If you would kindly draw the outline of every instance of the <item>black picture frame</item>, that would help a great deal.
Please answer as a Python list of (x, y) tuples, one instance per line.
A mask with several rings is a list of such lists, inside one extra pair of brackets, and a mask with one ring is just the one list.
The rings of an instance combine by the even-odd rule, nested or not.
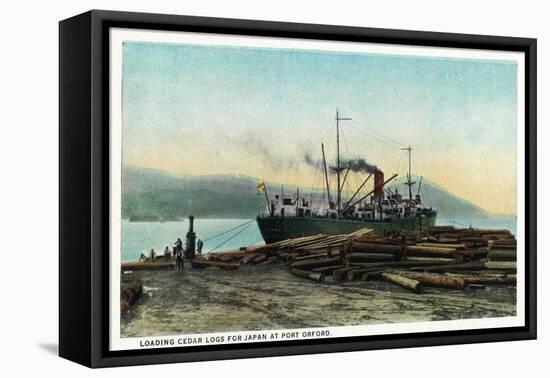
[[(537, 54), (536, 39), (336, 26), (199, 17), (92, 10), (59, 23), (59, 173), (59, 213), (59, 356), (90, 367), (148, 364), (349, 351), (532, 339), (536, 338), (536, 113), (536, 70)], [(511, 51), (525, 52), (525, 193), (526, 265), (525, 326), (521, 327), (370, 336), (280, 342), (123, 351), (108, 351), (109, 217), (109, 64), (109, 31), (111, 27), (296, 38)]]

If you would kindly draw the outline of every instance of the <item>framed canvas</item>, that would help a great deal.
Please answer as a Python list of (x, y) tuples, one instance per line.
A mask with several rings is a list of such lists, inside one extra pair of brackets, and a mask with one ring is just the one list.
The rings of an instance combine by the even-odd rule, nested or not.
[(103, 11), (94, 10), (60, 22), (60, 186), (59, 355), (90, 367), (99, 367), (529, 339), (536, 338), (536, 39)]

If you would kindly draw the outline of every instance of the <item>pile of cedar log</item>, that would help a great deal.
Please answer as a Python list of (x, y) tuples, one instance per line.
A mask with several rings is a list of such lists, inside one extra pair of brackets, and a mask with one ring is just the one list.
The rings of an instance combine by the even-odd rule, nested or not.
[(120, 295), (121, 293), (120, 302), (120, 308), (122, 313), (127, 312), (130, 308), (133, 305), (140, 299), (143, 293), (143, 285), (141, 280), (123, 280), (121, 283), (121, 288)]
[(486, 285), (507, 284), (516, 284), (516, 241), (514, 235), (508, 230), (457, 228), (450, 226), (435, 226), (425, 231), (403, 231), (393, 236), (382, 236), (369, 229), (362, 229), (350, 234), (328, 236), (322, 234), (286, 240), (270, 244), (231, 251), (208, 254), (192, 261), (193, 267), (200, 268), (215, 267), (223, 269), (236, 269), (241, 265), (266, 264), (281, 262), (289, 266), (290, 270), (294, 275), (319, 282), (326, 281), (341, 282), (363, 280), (384, 280), (419, 293), (426, 287), (436, 287), (453, 289), (482, 288)]

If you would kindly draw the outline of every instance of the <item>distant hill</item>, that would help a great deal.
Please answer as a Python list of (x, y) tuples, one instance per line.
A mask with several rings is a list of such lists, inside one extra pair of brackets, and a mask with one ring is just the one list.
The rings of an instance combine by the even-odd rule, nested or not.
[[(122, 171), (122, 214), (123, 218), (148, 216), (169, 218), (186, 216), (192, 214), (197, 217), (248, 218), (255, 216), (265, 208), (265, 197), (258, 194), (255, 186), (259, 180), (253, 177), (241, 175), (208, 175), (204, 176), (174, 175), (159, 170), (131, 167), (124, 167)], [(470, 201), (457, 197), (440, 186), (424, 178), (422, 185), (422, 194), (424, 203), (438, 210), (438, 216), (445, 218), (484, 218), (490, 215), (484, 210)], [(407, 187), (401, 184), (406, 180), (401, 177), (389, 187), (398, 188), (404, 195)], [(285, 185), (285, 191), (294, 192), (297, 186)], [(275, 187), (279, 190), (280, 184), (268, 183), (268, 187)], [(309, 193), (311, 188), (300, 190)]]

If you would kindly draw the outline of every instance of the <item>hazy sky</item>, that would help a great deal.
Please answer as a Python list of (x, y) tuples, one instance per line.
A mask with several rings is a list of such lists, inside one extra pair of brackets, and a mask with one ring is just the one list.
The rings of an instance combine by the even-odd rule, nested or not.
[[(490, 212), (516, 213), (516, 62), (397, 56), (366, 53), (344, 53), (278, 49), (125, 42), (123, 53), (123, 164), (161, 169), (169, 172), (195, 175), (225, 173), (244, 174), (271, 181), (312, 187), (315, 171), (303, 161), (305, 153), (320, 160), (320, 143), (324, 142), (328, 160), (335, 160), (335, 112), (338, 107), (343, 115), (354, 119), (342, 123), (342, 157), (362, 157), (388, 174), (405, 174), (406, 156), (400, 147), (413, 146), (413, 172), (437, 183), (457, 195), (473, 201)], [(318, 173), (314, 185), (322, 186)]]

